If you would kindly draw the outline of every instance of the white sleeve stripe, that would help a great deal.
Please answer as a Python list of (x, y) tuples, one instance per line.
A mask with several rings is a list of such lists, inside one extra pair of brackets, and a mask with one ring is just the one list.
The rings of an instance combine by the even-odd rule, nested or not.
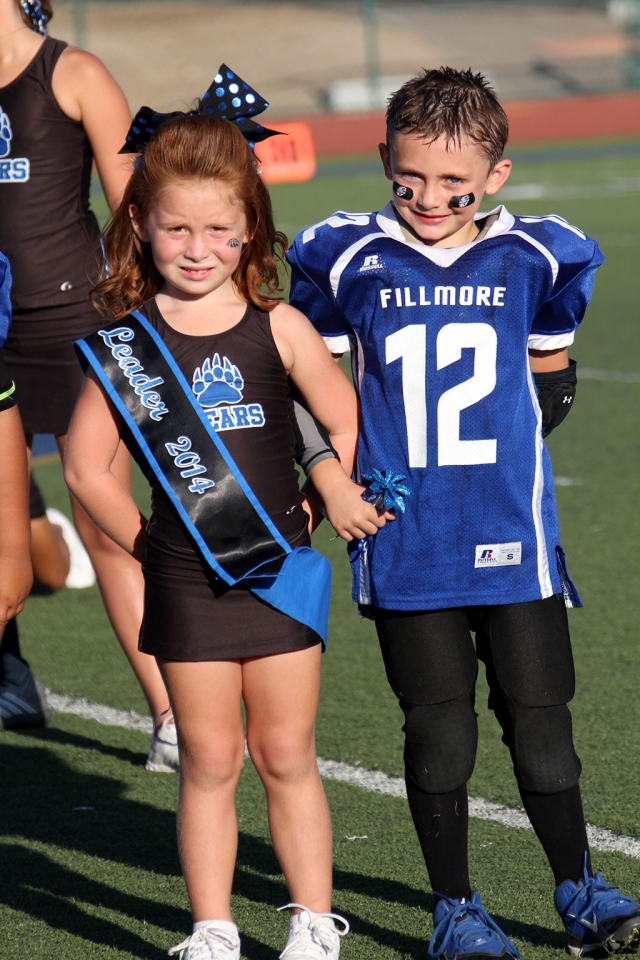
[(523, 231), (517, 230), (510, 230), (509, 234), (514, 235), (518, 235), (528, 242), (537, 249), (545, 256), (549, 263), (552, 271), (552, 276), (553, 284), (554, 286), (558, 275), (559, 267), (558, 263), (549, 250), (541, 243)]
[(519, 217), (520, 220), (525, 223), (532, 223), (547, 220), (551, 221), (568, 230), (574, 233), (582, 239), (585, 240), (587, 239), (586, 235), (578, 228), (570, 224), (561, 217), (552, 215), (541, 217)]
[(344, 270), (356, 254), (373, 239), (382, 238), (386, 238), (386, 234), (379, 232), (364, 236), (345, 250), (335, 263), (330, 274), (330, 282), (334, 297), (336, 297), (341, 276)]
[(343, 353), (350, 352), (351, 347), (349, 337), (350, 336), (346, 335), (332, 336), (323, 336), (322, 339), (331, 353)]
[(574, 342), (575, 332), (571, 332), (562, 334), (545, 334), (531, 333), (528, 338), (528, 348), (543, 351), (561, 349), (569, 346)]
[(542, 512), (542, 500), (545, 481), (542, 454), (544, 443), (542, 437), (542, 415), (531, 370), (527, 368), (527, 379), (532, 405), (537, 421), (534, 441), (535, 445), (535, 467), (531, 506), (536, 540), (537, 568), (539, 585), (542, 599), (547, 598), (553, 594), (553, 586), (549, 566), (549, 559), (547, 549)]
[(316, 230), (320, 229), (322, 226), (329, 225), (335, 228), (352, 225), (362, 226), (368, 225), (372, 214), (370, 213), (351, 213), (343, 211), (339, 211), (328, 218), (313, 225), (306, 229), (302, 235), (302, 241), (304, 245), (315, 238)]

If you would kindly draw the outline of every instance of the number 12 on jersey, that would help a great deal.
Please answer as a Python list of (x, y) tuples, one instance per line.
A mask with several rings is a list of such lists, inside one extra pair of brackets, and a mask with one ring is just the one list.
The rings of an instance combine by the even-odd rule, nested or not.
[[(482, 400), (494, 390), (496, 382), (497, 336), (494, 328), (486, 323), (451, 323), (441, 327), (436, 340), (436, 361), (438, 370), (460, 360), (464, 348), (474, 349), (474, 372), (472, 377), (445, 391), (438, 400), (437, 413), (438, 466), (496, 463), (497, 439), (460, 440), (460, 415), (462, 411)], [(402, 386), (407, 435), (409, 466), (418, 468), (427, 466), (426, 324), (411, 324), (386, 337), (386, 364), (402, 360)]]

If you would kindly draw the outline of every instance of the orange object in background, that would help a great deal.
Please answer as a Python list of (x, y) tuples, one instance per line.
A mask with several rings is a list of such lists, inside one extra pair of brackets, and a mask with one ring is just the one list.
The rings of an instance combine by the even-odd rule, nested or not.
[(264, 180), (269, 183), (301, 182), (312, 179), (316, 171), (316, 160), (313, 139), (309, 125), (301, 122), (279, 124), (277, 129), (286, 135), (272, 137), (255, 145), (255, 152), (260, 164)]

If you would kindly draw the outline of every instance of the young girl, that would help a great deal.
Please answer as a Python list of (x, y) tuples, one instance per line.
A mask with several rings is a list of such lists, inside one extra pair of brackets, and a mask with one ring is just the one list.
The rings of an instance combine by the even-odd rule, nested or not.
[[(169, 119), (150, 137), (105, 239), (111, 274), (97, 289), (116, 323), (85, 341), (84, 349), (94, 368), (86, 379), (69, 434), (65, 473), (70, 488), (97, 525), (144, 565), (145, 609), (139, 649), (156, 656), (167, 687), (178, 729), (181, 760), (178, 835), (182, 866), (195, 921), (193, 934), (172, 951), (186, 960), (239, 959), (241, 943), (229, 909), (237, 840), (234, 794), (243, 763), (245, 744), (240, 705), (245, 702), (247, 747), (266, 790), (271, 835), (295, 909), (283, 958), (336, 960), (347, 922), (331, 914), (331, 826), (315, 758), (314, 727), (320, 679), (321, 628), (302, 612), (282, 613), (292, 597), (315, 604), (313, 580), (292, 579), (281, 601), (263, 601), (259, 580), (232, 582), (230, 567), (251, 571), (257, 564), (247, 558), (262, 549), (243, 518), (250, 498), (275, 538), (294, 550), (295, 560), (311, 555), (307, 521), (292, 459), (287, 375), (301, 392), (311, 411), (325, 426), (342, 460), (323, 460), (311, 473), (335, 528), (346, 540), (375, 532), (386, 521), (348, 479), (358, 430), (354, 392), (314, 330), (299, 312), (268, 295), (278, 289), (276, 252), (286, 241), (274, 228), (271, 205), (250, 148), (235, 122), (195, 114)], [(121, 438), (133, 437), (153, 468), (151, 521), (147, 522), (110, 469)], [(220, 441), (234, 462), (221, 480), (211, 460)], [(222, 533), (213, 547), (210, 529), (222, 515)], [(202, 423), (208, 424), (211, 451), (198, 438)]]

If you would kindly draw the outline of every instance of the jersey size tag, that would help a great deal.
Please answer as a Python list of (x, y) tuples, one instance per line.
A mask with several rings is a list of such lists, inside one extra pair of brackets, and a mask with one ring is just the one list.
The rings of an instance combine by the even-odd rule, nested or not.
[(522, 546), (521, 542), (510, 542), (512, 543), (492, 544), (485, 544), (477, 545), (475, 549), (475, 568), (514, 565), (521, 565)]

